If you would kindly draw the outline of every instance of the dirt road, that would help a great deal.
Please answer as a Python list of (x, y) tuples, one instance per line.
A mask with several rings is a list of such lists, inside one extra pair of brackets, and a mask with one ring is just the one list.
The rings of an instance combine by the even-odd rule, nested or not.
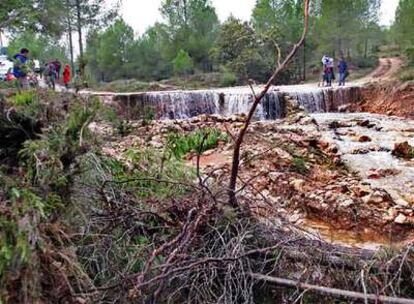
[(374, 81), (382, 81), (392, 79), (398, 71), (403, 65), (403, 60), (398, 57), (391, 57), (387, 58), (380, 58), (378, 67), (368, 75), (352, 83), (362, 84), (367, 83)]

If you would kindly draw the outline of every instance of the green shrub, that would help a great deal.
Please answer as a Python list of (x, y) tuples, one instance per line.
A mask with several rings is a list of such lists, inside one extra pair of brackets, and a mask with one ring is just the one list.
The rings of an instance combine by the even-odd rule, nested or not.
[(168, 135), (167, 140), (167, 150), (178, 159), (180, 159), (188, 153), (191, 152), (195, 152), (201, 154), (206, 151), (216, 147), (220, 141), (228, 141), (228, 135), (224, 133), (217, 129), (201, 129), (203, 130), (198, 130), (189, 134), (184, 135), (177, 133), (172, 133)]
[(309, 170), (308, 169), (306, 165), (306, 162), (304, 158), (299, 156), (294, 156), (293, 160), (292, 167), (291, 167), (294, 172), (301, 174), (307, 174)]
[(414, 80), (414, 68), (403, 69), (399, 74), (399, 79), (402, 81), (409, 81)]
[[(184, 183), (191, 183), (195, 178), (194, 170), (186, 165), (182, 160), (174, 157), (165, 157), (165, 152), (152, 148), (141, 148), (137, 149), (130, 149), (125, 153), (126, 159), (135, 167), (131, 172), (120, 171), (118, 166), (111, 165), (115, 168), (114, 172), (117, 179), (128, 179), (133, 181), (127, 185), (134, 188), (136, 197), (147, 198), (152, 196), (159, 197), (166, 197), (184, 195), (189, 189)], [(155, 180), (172, 181), (174, 183), (162, 182), (158, 182)], [(175, 181), (180, 181), (184, 184), (176, 184)]]
[(178, 53), (176, 57), (172, 62), (174, 70), (175, 75), (185, 75), (191, 73), (193, 69), (194, 64), (192, 59), (187, 52), (181, 49)]
[(408, 62), (410, 65), (414, 65), (414, 47), (409, 47), (404, 50), (404, 54), (406, 55)]
[(36, 95), (34, 91), (23, 91), (22, 93), (18, 94), (14, 97), (12, 101), (14, 106), (25, 106), (30, 105), (34, 103), (36, 99)]
[(88, 131), (87, 127), (93, 120), (96, 116), (99, 110), (101, 109), (102, 105), (97, 99), (93, 99), (90, 101), (88, 101), (84, 104), (75, 104), (72, 108), (67, 123), (67, 127), (66, 134), (71, 137), (72, 141), (76, 141), (84, 136), (84, 132)]
[(354, 58), (350, 61), (354, 64), (360, 68), (372, 68), (377, 66), (378, 62), (378, 58), (374, 56), (370, 56), (368, 57), (360, 57)]
[(237, 76), (233, 73), (228, 71), (226, 71), (221, 74), (220, 85), (220, 86), (227, 87), (237, 85), (238, 81), (238, 80)]
[(143, 120), (142, 122), (143, 126), (149, 125), (156, 117), (156, 113), (154, 109), (152, 108), (147, 108), (144, 115)]
[(118, 134), (122, 137), (124, 137), (130, 134), (132, 130), (130, 125), (129, 125), (128, 121), (123, 120), (119, 120), (119, 121), (116, 125), (116, 130), (117, 134)]

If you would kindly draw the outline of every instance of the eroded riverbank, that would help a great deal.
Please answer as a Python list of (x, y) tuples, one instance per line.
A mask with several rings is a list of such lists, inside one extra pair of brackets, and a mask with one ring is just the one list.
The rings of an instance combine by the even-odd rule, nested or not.
[[(376, 115), (363, 114), (317, 114), (310, 116), (299, 114), (284, 120), (254, 122), (244, 144), (238, 185), (240, 202), (248, 206), (259, 217), (271, 221), (285, 221), (298, 227), (309, 228), (314, 238), (320, 236), (329, 242), (368, 248), (376, 248), (380, 246), (400, 246), (412, 241), (414, 229), (414, 215), (413, 202), (410, 198), (413, 188), (407, 183), (411, 176), (413, 168), (413, 162), (401, 160), (390, 154), (395, 143), (406, 140), (412, 142), (412, 122)], [(187, 134), (204, 128), (215, 129), (228, 134), (228, 141), (219, 143), (217, 147), (202, 153), (199, 162), (203, 177), (209, 179), (209, 185), (214, 191), (226, 193), (232, 154), (232, 138), (242, 125), (243, 117), (238, 116), (228, 117), (205, 115), (185, 120), (153, 121), (143, 127), (141, 120), (131, 124), (131, 134), (118, 141), (108, 141), (104, 150), (110, 156), (122, 160), (130, 149), (141, 147), (163, 148), (170, 133)], [(196, 167), (197, 157), (193, 152), (186, 156), (189, 166)], [(404, 198), (397, 195), (404, 192)], [(378, 161), (377, 154), (384, 162)], [(392, 168), (396, 171), (386, 170)]]

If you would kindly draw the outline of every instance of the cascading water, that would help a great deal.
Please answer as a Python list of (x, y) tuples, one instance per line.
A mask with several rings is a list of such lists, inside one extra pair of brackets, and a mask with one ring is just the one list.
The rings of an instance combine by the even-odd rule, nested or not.
[(314, 90), (316, 91), (306, 92), (299, 92), (295, 94), (300, 106), (301, 106), (306, 110), (311, 113), (322, 112), (326, 112), (326, 108), (324, 91), (322, 90)]
[[(119, 104), (130, 119), (141, 118), (149, 115), (157, 119), (184, 119), (204, 114), (218, 114), (227, 116), (237, 114), (247, 114), (254, 101), (254, 96), (250, 89), (246, 88), (231, 88), (227, 89), (186, 91), (152, 92), (114, 94), (114, 101)], [(317, 88), (309, 86), (289, 86), (276, 89), (272, 89), (267, 93), (258, 107), (254, 117), (255, 119), (262, 120), (277, 119), (285, 116), (284, 95), (287, 95), (296, 99), (300, 105), (307, 111), (311, 113), (316, 113), (337, 111), (341, 105), (348, 104), (358, 100), (360, 96), (360, 88), (356, 87), (334, 88)]]
[[(144, 117), (150, 113), (154, 114), (156, 119), (184, 119), (202, 114), (218, 114), (222, 115), (247, 114), (254, 101), (254, 97), (252, 93), (243, 91), (239, 92), (235, 91), (228, 93), (221, 91), (205, 90), (207, 91), (184, 91), (162, 92), (154, 92), (130, 94), (119, 94), (114, 97), (116, 102), (121, 105), (129, 118), (135, 118)], [(260, 120), (282, 118), (283, 110), (280, 93), (276, 91), (272, 91), (267, 94), (258, 108), (254, 118)]]

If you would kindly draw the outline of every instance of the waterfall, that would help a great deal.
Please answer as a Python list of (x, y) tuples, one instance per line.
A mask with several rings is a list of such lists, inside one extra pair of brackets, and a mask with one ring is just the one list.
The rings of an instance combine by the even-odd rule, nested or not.
[(307, 111), (311, 113), (322, 112), (326, 112), (326, 108), (324, 90), (314, 90), (316, 91), (306, 92), (299, 92), (295, 94), (300, 106), (301, 106)]
[[(197, 116), (203, 114), (218, 114), (228, 116), (238, 114), (247, 114), (254, 101), (254, 96), (250, 88), (243, 87), (237, 88), (210, 90), (178, 91), (149, 92), (114, 94), (112, 104), (117, 103), (131, 120), (150, 116), (156, 119), (184, 119)], [(277, 89), (272, 88), (265, 96), (257, 108), (254, 119), (261, 120), (272, 120), (284, 117), (286, 111), (284, 104), (284, 95), (288, 95), (296, 99), (303, 108), (310, 113), (327, 112), (337, 111), (339, 106), (359, 100), (361, 93), (359, 87), (329, 88), (321, 88), (305, 85), (303, 86), (291, 86), (281, 87)]]
[(290, 93), (295, 96), (299, 103), (307, 112), (311, 113), (315, 113), (332, 112), (337, 111), (340, 106), (356, 102), (361, 98), (361, 92), (359, 87), (345, 87), (341, 88), (315, 88)]

